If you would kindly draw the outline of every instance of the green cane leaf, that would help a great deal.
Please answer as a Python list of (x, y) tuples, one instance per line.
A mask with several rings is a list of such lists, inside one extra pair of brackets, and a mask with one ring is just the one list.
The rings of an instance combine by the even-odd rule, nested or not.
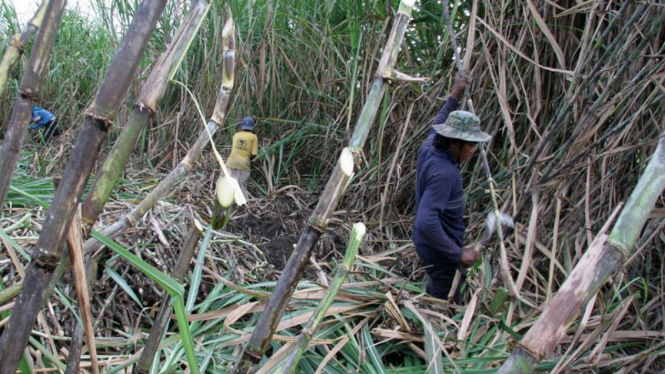
[(126, 293), (143, 309), (143, 306), (139, 299), (132, 289), (122, 276), (110, 267), (106, 265), (106, 271), (111, 277), (123, 290)]

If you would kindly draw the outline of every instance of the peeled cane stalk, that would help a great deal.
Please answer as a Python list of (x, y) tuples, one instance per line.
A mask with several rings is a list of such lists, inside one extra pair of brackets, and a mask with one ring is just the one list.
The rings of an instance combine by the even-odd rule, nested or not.
[(143, 129), (157, 111), (157, 106), (163, 95), (169, 82), (175, 74), (201, 25), (210, 7), (210, 2), (202, 0), (193, 5), (175, 37), (171, 42), (167, 50), (160, 55), (144, 85), (128, 121), (125, 125), (118, 139), (109, 153), (93, 186), (87, 196), (82, 208), (83, 214), (83, 221), (86, 226), (87, 232), (93, 226), (108, 199), (122, 172)]
[(83, 333), (85, 332), (86, 342), (90, 356), (93, 374), (99, 374), (99, 367), (97, 357), (90, 301), (91, 285), (94, 280), (93, 276), (94, 272), (93, 268), (95, 264), (91, 261), (87, 261), (87, 267), (84, 262), (84, 258), (82, 252), (82, 227), (80, 210), (78, 211), (70, 227), (67, 239), (67, 245), (72, 263), (72, 270), (78, 303), (83, 324), (79, 323), (75, 324), (74, 332), (70, 346), (66, 374), (75, 374), (79, 372), (80, 358)]
[(356, 125), (348, 148), (343, 150), (338, 163), (333, 172), (306, 227), (289, 259), (272, 295), (254, 330), (238, 364), (234, 370), (235, 374), (253, 373), (256, 366), (262, 357), (286, 308), (311, 254), (313, 247), (327, 227), (328, 222), (340, 199), (352, 175), (354, 159), (359, 161), (361, 152), (389, 81), (385, 77), (385, 70), (393, 70), (415, 0), (402, 0), (390, 34), (377, 69), (376, 77)]
[[(209, 135), (213, 135), (224, 121), (230, 95), (233, 88), (234, 80), (235, 56), (235, 40), (233, 19), (229, 11), (222, 35), (224, 48), (223, 55), (224, 64), (222, 74), (222, 82), (211, 117), (190, 150), (176, 168), (171, 171), (164, 180), (129, 213), (112, 225), (103, 230), (102, 234), (107, 237), (112, 238), (118, 235), (134, 225), (162, 198), (168, 193), (172, 192), (174, 185), (179, 182), (195, 165), (209, 141)], [(84, 251), (88, 253), (99, 247), (99, 243), (92, 238), (84, 243)]]
[(638, 183), (627, 202), (608, 237), (604, 235), (592, 243), (550, 303), (497, 373), (504, 374), (531, 374), (539, 362), (551, 355), (560, 342), (564, 338), (572, 320), (597, 292), (609, 278), (630, 256), (640, 233), (646, 221), (665, 188), (665, 133), (661, 133), (658, 145)]
[(325, 315), (335, 298), (346, 278), (355, 260), (360, 245), (364, 239), (366, 229), (364, 223), (355, 223), (351, 234), (349, 243), (342, 263), (337, 266), (335, 273), (335, 277), (329, 287), (319, 305), (301, 333), (295, 346), (284, 363), (281, 374), (293, 374), (297, 371), (299, 362), (308, 347), (308, 345), (316, 332)]
[[(172, 295), (163, 299), (163, 304), (150, 332), (150, 336), (142, 354), (137, 364), (137, 369), (138, 373), (145, 374), (150, 373), (151, 366), (163, 335), (164, 330), (170, 319), (172, 309), (180, 307), (180, 310), (184, 313), (190, 309), (183, 304), (184, 299), (184, 295), (179, 296), (179, 300), (175, 300)], [(172, 280), (178, 285), (182, 283), (187, 272), (202, 230), (200, 224), (194, 219), (192, 227), (177, 261), (176, 267), (172, 276)], [(224, 176), (218, 182), (216, 192), (216, 200), (225, 212), (225, 216), (230, 216), (230, 212), (235, 201), (235, 196), (237, 187), (232, 183), (225, 183), (232, 178)], [(205, 253), (212, 230), (209, 226), (200, 248), (201, 253)], [(190, 287), (190, 295), (194, 287), (198, 292), (198, 285), (194, 286), (193, 283)], [(190, 365), (197, 366), (197, 363), (190, 361)], [(224, 226), (229, 220), (223, 220)]]
[[(205, 129), (201, 131), (197, 139), (184, 158), (158, 186), (141, 201), (132, 211), (110, 226), (104, 229), (101, 234), (109, 238), (115, 237), (134, 225), (149, 211), (153, 208), (156, 203), (167, 194), (172, 192), (175, 185), (188, 173), (193, 169), (209, 142), (209, 135), (213, 135), (224, 121), (230, 95), (233, 88), (235, 60), (235, 44), (233, 20), (229, 12), (229, 17), (226, 21), (222, 36), (224, 45), (223, 58), (224, 64), (222, 74), (222, 84), (218, 93), (212, 116), (208, 121)], [(52, 280), (43, 294), (49, 295), (51, 291), (70, 265), (69, 257), (64, 255), (55, 271)], [(93, 237), (84, 242), (84, 254), (89, 254), (103, 245)], [(4, 292), (0, 292), (0, 305), (4, 299), (11, 300), (17, 296), (16, 287), (12, 286)]]
[[(165, 92), (168, 82), (172, 79), (209, 9), (209, 2), (201, 1), (193, 6), (176, 35), (165, 52), (160, 55), (153, 67), (150, 75), (144, 84), (139, 98), (129, 119), (106, 159), (98, 176), (82, 207), (83, 215), (82, 219), (85, 226), (85, 232), (89, 232), (102, 211), (128, 160), (141, 132), (157, 110), (157, 104)], [(83, 330), (76, 327), (70, 348), (69, 362), (75, 353), (80, 352), (80, 346), (82, 339), (76, 334), (82, 334)], [(86, 262), (96, 261), (88, 256)]]
[[(8, 325), (3, 334), (0, 343), (0, 374), (14, 374), (23, 351), (27, 345), (31, 330), (42, 304), (45, 289), (53, 277), (53, 273), (60, 261), (60, 252), (77, 204), (95, 161), (98, 152), (118, 108), (125, 97), (132, 79), (155, 26), (166, 4), (166, 0), (143, 1), (91, 105), (85, 112), (85, 120), (73, 151), (65, 169), (61, 183), (57, 190), (30, 263), (26, 270), (26, 276)], [(40, 32), (51, 31), (45, 19), (45, 26)], [(52, 0), (48, 10), (58, 2)]]

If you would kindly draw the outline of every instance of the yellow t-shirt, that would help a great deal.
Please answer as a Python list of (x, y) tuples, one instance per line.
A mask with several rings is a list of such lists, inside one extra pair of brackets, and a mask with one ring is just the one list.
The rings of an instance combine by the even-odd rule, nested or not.
[(233, 135), (233, 143), (232, 150), (228, 158), (226, 165), (228, 167), (240, 170), (250, 170), (250, 159), (252, 155), (257, 155), (258, 149), (258, 138), (254, 133), (247, 131), (239, 131)]

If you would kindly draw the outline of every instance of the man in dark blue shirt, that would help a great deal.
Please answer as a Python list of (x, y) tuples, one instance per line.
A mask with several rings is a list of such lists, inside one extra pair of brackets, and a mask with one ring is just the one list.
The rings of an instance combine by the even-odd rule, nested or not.
[[(456, 111), (464, 95), (466, 80), (460, 76), (456, 81), (448, 98), (434, 119), (432, 127), (427, 138), (420, 148), (418, 154), (416, 181), (416, 214), (413, 230), (413, 242), (420, 258), (428, 273), (426, 291), (432, 296), (443, 299), (448, 299), (457, 269), (462, 274), (479, 259), (479, 253), (471, 248), (463, 248), (463, 240), (465, 225), (463, 221), (464, 203), (463, 199), (464, 195), (459, 165), (468, 159), (475, 149), (477, 143), (487, 141), (492, 137), (480, 130), (479, 119), (472, 112)], [(459, 287), (455, 291), (455, 302), (461, 303)]]

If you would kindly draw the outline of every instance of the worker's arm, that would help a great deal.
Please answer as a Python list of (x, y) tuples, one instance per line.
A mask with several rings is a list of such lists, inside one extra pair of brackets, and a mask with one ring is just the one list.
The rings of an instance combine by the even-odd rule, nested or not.
[(252, 156), (256, 156), (258, 153), (258, 137), (255, 135), (254, 134), (253, 145), (251, 153)]
[[(459, 106), (459, 102), (450, 96), (444, 103), (443, 105), (432, 122), (432, 125), (444, 123), (448, 117), (450, 113), (456, 110)], [(431, 126), (429, 135), (437, 133)]]
[(467, 81), (465, 76), (459, 73), (458, 73), (454, 84), (449, 95), (452, 98), (458, 102), (462, 101), (464, 97), (467, 84)]
[(440, 217), (450, 198), (452, 188), (450, 184), (442, 173), (437, 173), (428, 182), (420, 202), (417, 212), (414, 225), (414, 229), (422, 239), (436, 247), (438, 254), (443, 256), (454, 264), (460, 263), (463, 251), (446, 233), (441, 225)]
[[(432, 124), (440, 124), (444, 123), (447, 119), (450, 113), (458, 108), (460, 103), (464, 97), (466, 86), (466, 78), (463, 76), (458, 74), (455, 83), (451, 89), (448, 99), (444, 103), (432, 122)], [(429, 135), (436, 133), (436, 131), (431, 127)]]
[(33, 113), (32, 122), (28, 128), (34, 130), (34, 129), (38, 129), (42, 127), (42, 124), (40, 123), (42, 119), (41, 115), (36, 115), (35, 117)]

